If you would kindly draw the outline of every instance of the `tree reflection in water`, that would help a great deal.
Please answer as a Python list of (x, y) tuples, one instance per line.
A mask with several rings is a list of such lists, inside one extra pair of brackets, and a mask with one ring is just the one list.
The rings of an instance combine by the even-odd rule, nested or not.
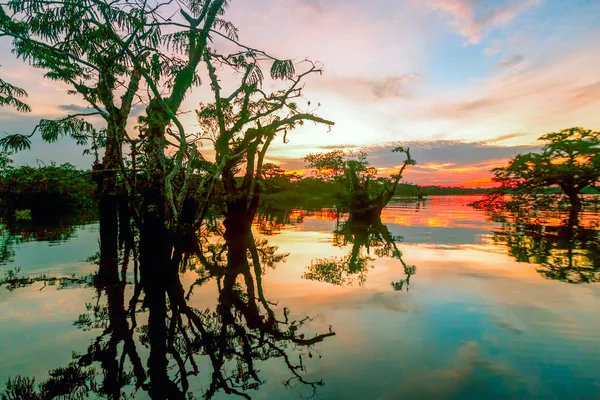
[(277, 208), (265, 206), (258, 210), (256, 217), (253, 223), (258, 233), (264, 236), (269, 236), (279, 234), (283, 230), (286, 225), (296, 225), (304, 222), (304, 218), (313, 215), (314, 213), (304, 209), (292, 208), (282, 205), (282, 208)]
[(15, 221), (14, 216), (0, 215), (0, 265), (4, 265), (11, 262), (14, 254), (13, 247), (18, 244), (26, 242), (40, 241), (54, 243), (66, 242), (72, 238), (78, 226), (90, 223), (96, 219), (96, 214), (89, 212), (82, 212), (75, 214), (59, 215), (47, 217), (45, 220), (27, 221)]
[[(331, 331), (309, 337), (305, 330), (311, 318), (293, 319), (288, 308), (279, 311), (266, 297), (262, 283), (265, 270), (284, 260), (286, 255), (277, 253), (277, 249), (265, 240), (254, 240), (251, 231), (241, 233), (248, 236), (247, 248), (239, 249), (244, 254), (234, 254), (220, 238), (219, 228), (203, 235), (200, 250), (186, 260), (187, 269), (194, 269), (200, 278), (186, 292), (179, 274), (168, 283), (168, 295), (161, 315), (150, 305), (145, 303), (137, 272), (137, 259), (128, 260), (136, 248), (127, 249), (131, 254), (121, 254), (123, 269), (119, 283), (103, 285), (95, 281), (98, 299), (96, 304), (87, 304), (88, 313), (79, 317), (75, 324), (80, 330), (101, 329), (102, 333), (92, 342), (84, 354), (75, 354), (70, 365), (50, 371), (50, 378), (39, 385), (32, 379), (19, 376), (9, 381), (1, 399), (50, 399), (62, 396), (69, 399), (80, 399), (93, 394), (98, 397), (114, 399), (129, 398), (140, 390), (146, 391), (152, 399), (185, 399), (194, 398), (191, 388), (191, 378), (203, 374), (201, 359), (210, 361), (209, 383), (201, 395), (205, 398), (211, 398), (220, 391), (250, 399), (249, 391), (257, 389), (265, 382), (259, 373), (259, 362), (279, 358), (289, 372), (289, 377), (283, 384), (289, 387), (299, 383), (310, 388), (313, 394), (323, 381), (306, 379), (305, 359), (313, 356), (314, 345), (335, 334)], [(217, 306), (213, 309), (200, 310), (189, 306), (193, 290), (214, 279), (217, 287)], [(166, 328), (159, 332), (148, 325), (162, 317), (166, 322), (158, 325)], [(133, 274), (125, 273), (133, 262)], [(30, 279), (29, 284), (49, 278)], [(231, 259), (239, 260), (233, 265)]]
[(349, 218), (345, 222), (338, 219), (334, 233), (334, 246), (341, 247), (352, 244), (351, 252), (347, 255), (342, 257), (319, 258), (313, 260), (302, 277), (305, 279), (314, 280), (337, 285), (364, 285), (369, 269), (373, 268), (371, 262), (375, 260), (371, 255), (371, 248), (375, 256), (382, 258), (386, 257), (398, 259), (402, 266), (405, 277), (400, 280), (390, 283), (395, 291), (409, 290), (410, 278), (416, 271), (416, 267), (405, 263), (401, 252), (395, 242), (402, 241), (402, 237), (392, 235), (386, 225), (382, 223), (380, 215), (372, 215), (366, 218), (350, 212)]
[[(509, 254), (519, 262), (539, 264), (538, 272), (546, 278), (574, 284), (600, 282), (600, 234), (598, 221), (589, 221), (585, 215), (569, 215), (562, 219), (551, 215), (544, 218), (530, 218), (522, 213), (516, 216), (497, 213), (488, 213), (491, 219), (502, 223), (502, 230), (493, 234), (493, 242), (507, 247)], [(560, 223), (551, 223), (552, 217)]]

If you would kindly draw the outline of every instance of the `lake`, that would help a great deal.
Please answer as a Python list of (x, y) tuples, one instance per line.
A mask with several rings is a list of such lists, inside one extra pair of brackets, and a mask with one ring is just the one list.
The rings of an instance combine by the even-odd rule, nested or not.
[[(175, 383), (186, 386), (191, 398), (235, 396), (236, 391), (255, 398), (296, 399), (314, 395), (321, 399), (361, 399), (598, 398), (600, 390), (600, 243), (597, 214), (583, 214), (579, 226), (566, 226), (560, 216), (541, 216), (520, 225), (466, 206), (478, 196), (438, 196), (419, 203), (395, 198), (383, 211), (379, 225), (364, 227), (346, 222), (348, 215), (329, 209), (310, 211), (295, 209), (275, 214), (260, 213), (253, 229), (257, 258), (248, 263), (255, 274), (241, 272), (227, 292), (227, 277), (214, 279), (201, 264), (222, 265), (218, 234), (205, 237), (206, 260), (190, 260), (191, 267), (180, 278), (189, 304), (203, 322), (207, 332), (200, 332), (211, 344), (194, 342), (193, 327), (183, 328), (173, 341), (168, 373)], [(82, 384), (81, 391), (93, 398), (110, 396), (102, 381), (117, 369), (123, 373), (121, 395), (125, 398), (150, 398), (146, 389), (133, 385), (136, 365), (144, 367), (149, 353), (145, 312), (138, 311), (132, 342), (115, 339), (114, 304), (107, 306), (110, 293), (95, 289), (89, 276), (95, 272), (94, 256), (98, 251), (98, 226), (95, 222), (12, 231), (3, 226), (1, 277), (19, 268), (15, 276), (37, 278), (30, 282), (7, 279), (0, 291), (0, 385), (17, 376), (35, 377), (36, 384), (49, 379), (49, 371), (70, 365), (85, 366), (98, 385)], [(134, 292), (134, 283), (122, 288), (120, 304), (123, 321), (130, 310), (125, 308)], [(192, 372), (183, 379), (180, 369), (182, 362)], [(136, 280), (131, 267), (127, 273), (128, 282)], [(52, 276), (73, 278), (61, 281), (47, 280)], [(216, 364), (224, 371), (215, 375)], [(233, 391), (222, 390), (226, 382)]]

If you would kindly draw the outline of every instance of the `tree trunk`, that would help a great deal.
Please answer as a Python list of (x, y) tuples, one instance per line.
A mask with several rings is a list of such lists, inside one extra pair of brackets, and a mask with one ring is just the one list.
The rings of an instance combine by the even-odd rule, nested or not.
[(244, 262), (246, 255), (246, 251), (248, 247), (248, 238), (253, 216), (248, 215), (247, 210), (247, 199), (244, 195), (227, 203), (224, 222), (225, 230), (224, 237), (228, 251), (228, 270), (238, 268)]
[(100, 285), (116, 284), (119, 280), (118, 273), (118, 211), (119, 203), (116, 191), (117, 181), (117, 170), (119, 163), (119, 145), (116, 139), (114, 130), (108, 129), (107, 138), (106, 151), (97, 176), (99, 199), (100, 248), (100, 262), (97, 280)]
[(582, 209), (582, 204), (580, 196), (580, 190), (574, 187), (570, 186), (563, 186), (563, 190), (567, 196), (571, 204), (571, 211), (577, 213), (581, 211)]
[(567, 225), (571, 227), (576, 226), (579, 224), (579, 216), (580, 210), (576, 209), (577, 208), (572, 207), (569, 214), (569, 218), (567, 224)]
[(111, 336), (106, 348), (103, 352), (101, 361), (103, 369), (106, 371), (104, 377), (104, 389), (110, 399), (117, 400), (121, 398), (121, 389), (124, 385), (123, 378), (119, 372), (119, 364), (117, 355), (118, 351), (118, 344), (125, 339), (128, 327), (124, 305), (124, 295), (125, 283), (119, 283), (106, 286), (106, 291), (108, 307), (109, 326), (111, 330)]
[(150, 381), (150, 396), (155, 399), (168, 398), (166, 393), (171, 384), (168, 378), (167, 370), (168, 366), (167, 355), (167, 326), (166, 321), (167, 315), (166, 294), (170, 256), (172, 248), (166, 225), (167, 221), (165, 187), (165, 173), (162, 161), (163, 143), (163, 133), (160, 124), (149, 127), (147, 148), (149, 177), (146, 186), (142, 192), (143, 200), (141, 212), (142, 223), (140, 229), (140, 267), (141, 283), (145, 293), (144, 305), (149, 309), (148, 326), (148, 333), (150, 345), (150, 354), (148, 362)]

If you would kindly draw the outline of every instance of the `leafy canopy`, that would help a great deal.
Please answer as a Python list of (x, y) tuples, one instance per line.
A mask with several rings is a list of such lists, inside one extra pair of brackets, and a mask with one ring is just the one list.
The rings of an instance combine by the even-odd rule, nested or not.
[(531, 191), (552, 186), (558, 186), (568, 195), (578, 195), (582, 189), (588, 186), (595, 186), (600, 179), (600, 132), (593, 131), (579, 127), (575, 127), (543, 135), (538, 139), (546, 143), (542, 149), (541, 153), (531, 153), (521, 154), (510, 160), (507, 166), (494, 169), (494, 181), (500, 183), (503, 188), (511, 189), (516, 192)]

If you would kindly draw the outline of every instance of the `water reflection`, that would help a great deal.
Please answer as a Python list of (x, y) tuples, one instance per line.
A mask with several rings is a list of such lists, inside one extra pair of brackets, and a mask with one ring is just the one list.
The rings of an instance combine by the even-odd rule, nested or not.
[(599, 224), (586, 218), (575, 218), (571, 215), (567, 218), (562, 218), (558, 215), (541, 218), (531, 218), (521, 213), (516, 216), (511, 216), (492, 214), (491, 218), (503, 222), (501, 231), (493, 233), (493, 244), (506, 246), (510, 255), (518, 261), (538, 265), (537, 271), (546, 278), (571, 283), (588, 283), (600, 281), (600, 234), (598, 230)]
[[(183, 399), (192, 397), (191, 377), (206, 375), (209, 384), (202, 390), (204, 398), (211, 398), (219, 392), (250, 398), (248, 392), (259, 388), (265, 381), (259, 369), (262, 362), (278, 359), (290, 375), (283, 383), (287, 388), (300, 384), (309, 388), (312, 394), (323, 383), (322, 379), (306, 379), (306, 360), (319, 352), (313, 346), (336, 334), (330, 329), (323, 333), (308, 333), (309, 317), (295, 318), (290, 310), (269, 300), (263, 288), (262, 277), (268, 269), (285, 260), (287, 254), (281, 254), (265, 240), (255, 240), (250, 231), (239, 233), (248, 237), (246, 248), (233, 250), (225, 244), (218, 226), (203, 232), (200, 250), (186, 260), (187, 269), (193, 269), (199, 276), (187, 289), (179, 274), (168, 285), (168, 298), (162, 308), (147, 302), (138, 279), (137, 262), (134, 257), (129, 264), (130, 254), (120, 254), (124, 270), (118, 283), (104, 284), (98, 279), (92, 281), (97, 294), (97, 302), (85, 304), (88, 311), (76, 320), (74, 325), (83, 330), (101, 330), (101, 334), (94, 339), (84, 354), (74, 354), (73, 361), (66, 366), (49, 371), (50, 378), (40, 384), (29, 378), (18, 376), (8, 382), (4, 398), (52, 399), (64, 395), (77, 400), (92, 395), (114, 399), (126, 398), (143, 389), (153, 399)], [(200, 309), (191, 306), (193, 291), (209, 283), (217, 289), (215, 307)], [(23, 287), (55, 277), (23, 278), (18, 286)], [(210, 374), (203, 370), (202, 365), (210, 367)], [(232, 253), (241, 250), (243, 254)]]
[(304, 279), (326, 282), (335, 285), (364, 285), (369, 269), (373, 268), (372, 263), (375, 259), (371, 255), (371, 249), (377, 258), (393, 258), (399, 260), (404, 272), (405, 278), (391, 283), (395, 291), (409, 290), (410, 278), (416, 271), (416, 266), (405, 264), (402, 253), (398, 248), (396, 243), (403, 241), (403, 237), (392, 235), (385, 224), (383, 224), (379, 215), (366, 218), (362, 218), (350, 212), (347, 220), (342, 221), (338, 212), (333, 241), (334, 246), (342, 248), (352, 244), (351, 249), (348, 255), (340, 257), (317, 258), (312, 260), (303, 276)]
[[(395, 201), (382, 212), (382, 219), (368, 222), (328, 209), (309, 211), (296, 209), (275, 215), (266, 211), (257, 218), (252, 232), (243, 231), (248, 244), (233, 255), (224, 238), (221, 224), (204, 225), (198, 251), (188, 256), (170, 286), (163, 310), (148, 303), (140, 287), (133, 251), (127, 263), (123, 251), (119, 256), (119, 283), (102, 286), (95, 280), (65, 286), (74, 289), (58, 291), (35, 280), (31, 274), (45, 272), (47, 278), (57, 271), (70, 278), (72, 272), (88, 273), (85, 264), (67, 264), (74, 257), (80, 261), (97, 250), (97, 225), (78, 230), (58, 246), (35, 248), (47, 259), (44, 267), (31, 268), (24, 256), (35, 243), (14, 243), (15, 261), (2, 268), (2, 272), (23, 266), (17, 277), (28, 278), (10, 291), (0, 288), (0, 386), (12, 377), (10, 392), (17, 399), (68, 398), (168, 398), (246, 396), (261, 398), (292, 399), (309, 396), (315, 388), (320, 399), (357, 398), (428, 398), (473, 399), (489, 396), (500, 398), (593, 398), (598, 393), (600, 348), (598, 336), (599, 284), (567, 285), (555, 279), (559, 271), (564, 281), (597, 282), (598, 250), (598, 214), (581, 214), (578, 225), (568, 226), (568, 215), (492, 216), (465, 206), (474, 199), (463, 197), (431, 197), (416, 211), (416, 203)], [(345, 261), (334, 265), (331, 281), (301, 279), (311, 261), (334, 257)], [(409, 293), (393, 291), (389, 283), (409, 277), (395, 250), (402, 250), (405, 262), (419, 266), (418, 279), (411, 279)], [(278, 227), (261, 233), (263, 221)], [(84, 255), (73, 256), (74, 248), (86, 248)], [(340, 270), (346, 283), (334, 285)], [(554, 273), (550, 280), (535, 270)], [(368, 258), (367, 268), (361, 268), (361, 258)], [(59, 249), (64, 257), (48, 256)], [(362, 270), (366, 281), (359, 287)], [(281, 381), (296, 388), (287, 390)]]
[(14, 254), (13, 248), (21, 243), (30, 242), (48, 242), (51, 244), (57, 244), (68, 241), (72, 238), (78, 227), (91, 222), (95, 220), (96, 216), (94, 213), (81, 213), (56, 216), (50, 216), (41, 220), (36, 218), (36, 221), (16, 220), (10, 215), (0, 216), (0, 265), (4, 265), (12, 261)]
[(258, 212), (254, 222), (254, 226), (261, 235), (269, 236), (279, 234), (286, 225), (297, 224), (302, 223), (305, 217), (312, 213), (299, 209), (284, 209), (270, 210), (262, 210)]

